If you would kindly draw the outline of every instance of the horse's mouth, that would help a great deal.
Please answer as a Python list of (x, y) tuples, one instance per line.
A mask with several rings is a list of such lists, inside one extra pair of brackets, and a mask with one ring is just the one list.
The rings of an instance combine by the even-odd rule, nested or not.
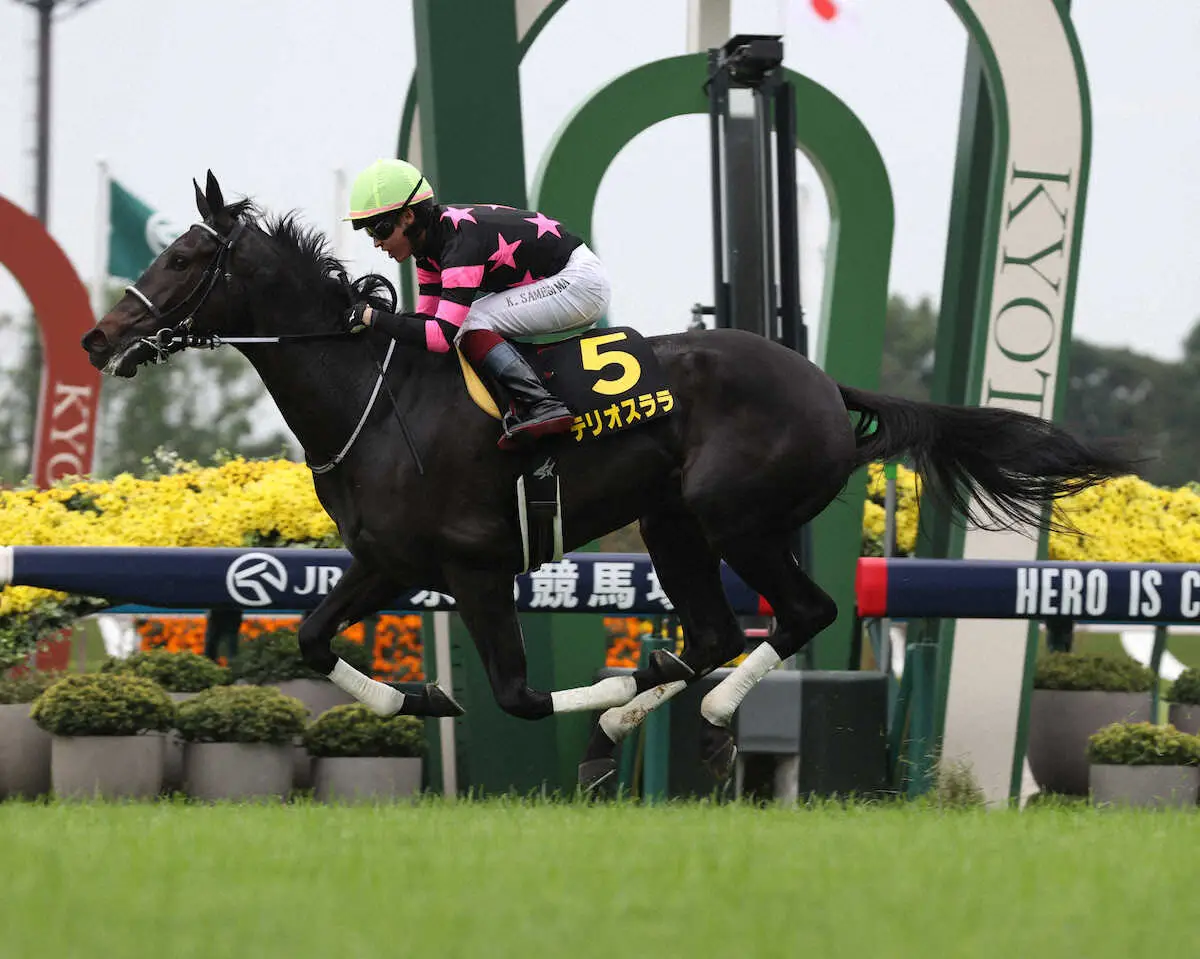
[(104, 374), (125, 378), (132, 378), (140, 366), (151, 359), (155, 354), (155, 349), (139, 337), (113, 355), (100, 371)]

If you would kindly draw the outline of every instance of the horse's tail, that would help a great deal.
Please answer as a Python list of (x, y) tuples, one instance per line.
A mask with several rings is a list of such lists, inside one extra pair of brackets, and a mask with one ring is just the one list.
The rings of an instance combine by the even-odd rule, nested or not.
[(1001, 408), (952, 406), (914, 401), (839, 385), (847, 409), (863, 414), (856, 429), (857, 466), (908, 454), (927, 489), (961, 515), (982, 526), (1010, 527), (1015, 523), (1041, 525), (1043, 504), (1095, 485), (1107, 479), (1133, 472), (1138, 462), (1110, 444), (1084, 442), (1046, 420)]

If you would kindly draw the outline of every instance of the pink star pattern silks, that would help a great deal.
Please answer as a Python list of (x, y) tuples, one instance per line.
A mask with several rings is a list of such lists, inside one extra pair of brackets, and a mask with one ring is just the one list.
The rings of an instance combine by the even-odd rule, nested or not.
[(514, 254), (523, 241), (517, 240), (510, 243), (504, 238), (502, 234), (498, 234), (498, 247), (487, 259), (494, 264), (488, 272), (494, 271), (505, 266), (516, 269)]
[(460, 221), (465, 220), (471, 223), (477, 222), (469, 208), (463, 208), (447, 207), (443, 213), (441, 219), (450, 219), (457, 230)]
[(560, 221), (551, 220), (539, 211), (534, 218), (524, 218), (525, 222), (529, 222), (537, 227), (537, 238), (541, 238), (544, 234), (549, 233), (557, 237), (562, 238), (559, 229)]
[(480, 206), (486, 206), (493, 211), (498, 210), (513, 210), (516, 208), (501, 204), (480, 204)]
[(530, 284), (537, 281), (541, 277), (534, 277), (527, 268), (523, 277), (509, 284), (509, 288), (512, 288)]

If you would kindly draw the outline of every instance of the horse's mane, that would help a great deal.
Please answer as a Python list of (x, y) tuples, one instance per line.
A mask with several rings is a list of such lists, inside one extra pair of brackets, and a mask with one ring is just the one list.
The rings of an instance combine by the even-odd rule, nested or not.
[(331, 252), (327, 238), (321, 230), (301, 224), (295, 211), (265, 217), (250, 199), (243, 199), (227, 205), (225, 212), (237, 219), (244, 219), (257, 225), (276, 242), (279, 250), (288, 262), (289, 274), (306, 287), (319, 290), (336, 305), (346, 307), (360, 301), (367, 301), (372, 307), (392, 312), (397, 309), (397, 296), (393, 284), (383, 275), (369, 273), (352, 280), (344, 263)]

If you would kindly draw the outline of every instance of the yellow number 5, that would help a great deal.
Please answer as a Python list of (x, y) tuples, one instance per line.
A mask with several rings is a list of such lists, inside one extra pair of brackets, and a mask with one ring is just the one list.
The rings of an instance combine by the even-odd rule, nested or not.
[(625, 331), (611, 334), (589, 337), (581, 340), (580, 345), (583, 369), (591, 371), (599, 371), (611, 365), (621, 366), (622, 374), (618, 379), (598, 379), (592, 386), (592, 391), (606, 395), (613, 396), (626, 392), (640, 380), (641, 370), (638, 360), (630, 353), (617, 350), (608, 350), (601, 354), (600, 347), (606, 344), (627, 339)]

